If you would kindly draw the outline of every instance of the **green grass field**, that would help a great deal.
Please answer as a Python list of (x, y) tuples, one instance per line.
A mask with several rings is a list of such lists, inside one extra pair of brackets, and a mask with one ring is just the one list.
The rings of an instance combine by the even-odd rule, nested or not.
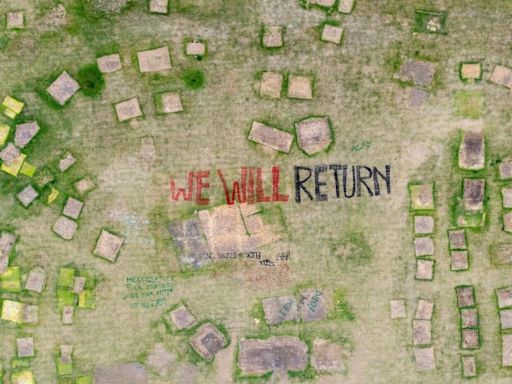
[[(299, 1), (171, 0), (168, 15), (150, 14), (145, 0), (129, 1), (123, 12), (105, 15), (94, 6), (101, 1), (57, 0), (0, 0), (0, 99), (9, 94), (27, 104), (16, 120), (1, 116), (0, 123), (14, 124), (36, 119), (42, 129), (24, 151), (30, 164), (55, 176), (50, 185), (37, 187), (41, 196), (27, 209), (14, 196), (33, 179), (0, 173), (0, 227), (19, 235), (10, 265), (20, 267), (23, 285), (30, 269), (40, 264), (49, 276), (42, 295), (1, 291), (1, 299), (15, 298), (39, 305), (39, 324), (23, 326), (0, 320), (0, 363), (8, 376), (17, 370), (16, 337), (33, 336), (36, 354), (27, 363), (38, 383), (57, 383), (56, 361), (61, 344), (73, 344), (73, 378), (93, 374), (95, 368), (122, 362), (146, 362), (156, 343), (163, 344), (171, 356), (170, 369), (163, 375), (147, 365), (151, 384), (266, 382), (270, 377), (244, 379), (236, 368), (238, 341), (244, 337), (297, 336), (310, 346), (316, 337), (340, 343), (347, 351), (343, 373), (321, 376), (311, 367), (280, 379), (292, 383), (462, 383), (459, 317), (454, 289), (458, 285), (474, 285), (478, 306), (481, 347), (475, 351), (479, 383), (510, 383), (512, 368), (502, 368), (500, 328), (494, 290), (511, 284), (509, 267), (491, 265), (489, 248), (494, 244), (511, 242), (511, 235), (502, 231), (501, 184), (496, 175), (496, 162), (512, 155), (510, 90), (487, 81), (495, 64), (512, 66), (507, 40), (512, 4), (505, 0), (477, 1), (357, 1), (352, 14), (328, 13), (318, 8), (304, 9)], [(274, 164), (281, 167), (281, 186), (291, 201), (264, 205), (269, 208), (279, 205), (279, 214), (263, 212), (264, 221), (282, 225), (282, 240), (257, 249), (269, 257), (290, 251), (289, 261), (270, 268), (242, 259), (217, 261), (199, 270), (180, 269), (179, 251), (167, 228), (167, 223), (191, 217), (195, 211), (226, 203), (216, 171), (221, 168), (228, 181), (238, 177), (242, 166), (261, 167), (268, 173)], [(453, 226), (453, 197), (459, 194), (463, 177), (482, 174), (455, 169), (460, 130), (485, 127), (488, 224), (478, 230), (466, 230), (471, 270), (457, 273), (450, 271), (447, 230)], [(392, 165), (392, 186), (390, 195), (294, 203), (293, 167), (319, 164)], [(293, 142), (290, 153), (273, 155), (246, 139), (253, 119), (294, 134), (293, 123), (309, 116), (328, 116), (334, 141), (329, 150), (309, 157)], [(415, 263), (408, 183), (435, 182), (435, 280), (415, 281)], [(273, 296), (293, 295), (308, 287), (322, 290), (327, 300), (327, 320), (267, 327), (262, 316), (261, 299)], [(190, 334), (169, 332), (162, 317), (172, 305), (183, 302), (200, 322), (208, 320), (225, 328), (232, 342), (210, 362), (203, 360), (188, 344)], [(93, 273), (96, 309), (76, 310), (73, 325), (62, 325), (57, 292), (59, 268), (68, 265)], [(435, 306), (432, 327), (437, 369), (426, 372), (416, 372), (411, 324), (419, 297), (433, 299)], [(259, 98), (258, 75), (268, 70), (314, 76), (313, 100)], [(407, 105), (411, 86), (393, 77), (408, 58), (433, 62), (437, 69), (425, 103), (420, 109)], [(169, 177), (185, 183), (187, 171), (210, 170), (210, 207), (169, 200)], [(153, 306), (132, 305), (137, 301), (123, 299), (130, 292), (126, 280), (132, 276), (172, 276), (172, 291)], [(67, 196), (80, 197), (85, 203), (74, 239), (66, 242), (53, 233), (52, 224), (60, 217)], [(173, 69), (160, 73), (139, 73), (137, 51), (168, 46)], [(94, 256), (92, 252), (102, 227), (126, 238), (115, 264)], [(61, 108), (44, 91), (66, 69), (83, 87)], [(415, 9), (447, 11), (446, 33), (416, 33)], [(155, 94), (180, 89), (184, 112), (156, 114)], [(259, 44), (263, 24), (285, 26), (284, 48), (267, 50)], [(119, 124), (114, 104), (136, 96), (144, 116)], [(482, 60), (483, 81), (468, 85), (459, 79), (459, 63)], [(344, 27), (342, 46), (320, 42), (318, 27), (327, 21)], [(122, 70), (101, 75), (92, 66), (98, 56), (120, 53)], [(184, 41), (196, 37), (208, 42), (208, 54), (201, 61), (184, 55)], [(20, 30), (5, 30), (5, 12), (23, 10), (26, 27)], [(407, 319), (389, 320), (389, 299), (406, 299)], [(97, 187), (83, 197), (78, 195), (72, 184), (89, 174)], [(79, 161), (63, 174), (57, 170), (58, 160), (69, 150)], [(66, 12), (64, 22), (54, 14), (61, 3)], [(61, 193), (53, 203), (47, 203), (53, 187)], [(332, 182), (325, 190), (334, 195)]]

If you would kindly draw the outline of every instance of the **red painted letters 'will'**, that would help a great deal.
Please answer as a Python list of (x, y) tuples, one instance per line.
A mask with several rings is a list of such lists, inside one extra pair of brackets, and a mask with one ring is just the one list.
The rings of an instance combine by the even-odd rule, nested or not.
[[(250, 204), (264, 202), (284, 202), (288, 201), (289, 195), (279, 193), (280, 171), (279, 167), (274, 166), (272, 169), (272, 192), (271, 196), (266, 196), (264, 188), (262, 168), (253, 168), (241, 167), (241, 180), (235, 180), (232, 185), (232, 190), (229, 189), (227, 183), (221, 170), (218, 170), (217, 173), (222, 183), (226, 199), (227, 205), (233, 205), (237, 200), (240, 204), (246, 202)], [(256, 180), (254, 180), (254, 171), (256, 171)]]

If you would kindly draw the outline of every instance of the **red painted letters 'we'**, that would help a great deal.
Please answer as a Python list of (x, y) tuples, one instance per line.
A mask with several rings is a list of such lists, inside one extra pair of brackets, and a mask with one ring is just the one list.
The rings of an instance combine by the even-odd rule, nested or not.
[(199, 171), (197, 172), (188, 172), (187, 183), (188, 185), (188, 189), (184, 188), (176, 188), (174, 179), (170, 178), (170, 195), (171, 199), (177, 201), (182, 197), (184, 201), (190, 201), (192, 198), (194, 188), (194, 179), (196, 183), (195, 196), (196, 196), (195, 200), (198, 205), (209, 205), (209, 198), (202, 197), (202, 190), (210, 186), (208, 182), (204, 182), (203, 179), (209, 179), (209, 171)]
[(233, 205), (237, 201), (240, 203), (247, 203), (251, 204), (263, 202), (287, 202), (289, 197), (288, 195), (279, 193), (280, 171), (279, 167), (274, 166), (272, 169), (272, 192), (271, 196), (266, 196), (264, 189), (262, 168), (244, 167), (241, 168), (241, 176), (240, 180), (235, 180), (232, 185), (232, 190), (229, 189), (227, 183), (221, 170), (218, 170), (217, 173), (222, 183), (226, 199), (226, 203), (229, 205)]

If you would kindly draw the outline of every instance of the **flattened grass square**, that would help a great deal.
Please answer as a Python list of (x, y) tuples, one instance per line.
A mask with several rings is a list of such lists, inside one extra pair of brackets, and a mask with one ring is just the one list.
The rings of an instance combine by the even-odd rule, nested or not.
[(58, 281), (58, 286), (60, 287), (73, 288), (74, 283), (74, 279), (76, 271), (74, 268), (60, 268), (59, 272)]
[(61, 358), (57, 358), (56, 361), (57, 375), (59, 376), (63, 376), (72, 375), (73, 373), (73, 364), (71, 363), (64, 363), (59, 359)]
[(77, 302), (77, 298), (76, 294), (71, 291), (69, 291), (65, 289), (58, 289), (57, 292), (57, 297), (59, 308), (62, 308), (66, 306), (75, 306)]
[(471, 119), (479, 119), (483, 115), (484, 111), (484, 95), (482, 91), (455, 91), (453, 98), (455, 111), (457, 115), (463, 117)]
[(24, 103), (8, 95), (3, 99), (2, 106), (3, 107), (12, 111), (17, 115), (21, 112), (24, 106)]
[(2, 306), (1, 319), (7, 321), (11, 321), (17, 323), (22, 323), (23, 321), (26, 304), (17, 301), (9, 300), (2, 300)]
[(27, 370), (22, 370), (24, 371), (20, 371), (12, 373), (11, 378), (11, 383), (14, 384), (33, 384), (35, 383), (34, 378), (34, 376), (32, 372)]
[(92, 377), (93, 376), (83, 376), (76, 378), (76, 384), (93, 384)]
[(36, 167), (31, 164), (27, 162), (24, 162), (20, 170), (20, 173), (30, 178), (32, 178), (34, 175), (37, 169)]
[(20, 267), (16, 266), (15, 267), (11, 267), (7, 269), (7, 270), (4, 274), (0, 275), (0, 291), (16, 293), (21, 291), (21, 272)]
[(409, 184), (410, 200), (410, 209), (414, 211), (419, 210), (431, 210), (435, 209), (434, 196), (434, 184)]
[(83, 290), (79, 295), (78, 307), (84, 309), (95, 309), (95, 296), (93, 291), (89, 290)]

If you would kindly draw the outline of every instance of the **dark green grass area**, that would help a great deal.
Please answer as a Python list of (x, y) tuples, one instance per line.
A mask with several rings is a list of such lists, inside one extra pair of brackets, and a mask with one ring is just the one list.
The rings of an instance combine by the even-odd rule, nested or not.
[(244, 376), (241, 370), (237, 367), (235, 367), (234, 374), (234, 378), (235, 382), (250, 384), (264, 384), (269, 383), (273, 375), (273, 371), (267, 373), (260, 376)]
[(115, 41), (106, 40), (96, 45), (95, 48), (96, 57), (99, 57), (117, 53), (119, 52), (121, 48), (119, 43)]
[(395, 42), (391, 44), (389, 49), (384, 58), (385, 68), (392, 74), (398, 72), (402, 63), (402, 56), (401, 58), (402, 50), (402, 42)]
[(118, 15), (122, 12), (139, 7), (141, 10), (145, 7), (140, 0), (128, 0), (126, 4), (116, 5), (116, 1), (94, 0), (72, 0), (67, 8), (70, 15), (72, 15), (75, 21), (79, 20), (82, 22), (87, 22), (92, 23), (107, 19), (112, 16)]
[(99, 69), (96, 64), (89, 64), (79, 69), (77, 76), (77, 80), (81, 87), (83, 94), (90, 97), (96, 97), (100, 95), (103, 91), (105, 87), (105, 83), (103, 75)]
[[(111, 12), (104, 10), (99, 6), (100, 0), (74, 0), (66, 7), (69, 21), (67, 25), (66, 30), (70, 35), (79, 37), (83, 46), (91, 49), (98, 56), (116, 51), (118, 50), (111, 47), (117, 45), (109, 40), (109, 36), (115, 35), (114, 31), (115, 27), (115, 22), (121, 12), (138, 9), (142, 11), (143, 5), (141, 1), (129, 0), (126, 5), (117, 12)], [(102, 1), (101, 3), (108, 5), (109, 1)]]
[(269, 207), (262, 204), (258, 207), (258, 212), (254, 213), (259, 215), (264, 223), (264, 224), (273, 226), (274, 232), (278, 232), (284, 234), (288, 232), (288, 228), (286, 220), (285, 215), (281, 206)]
[(250, 8), (253, 3), (243, 0), (211, 0), (207, 1), (195, 0), (173, 0), (169, 2), (168, 14), (179, 14), (195, 20), (202, 19), (221, 18), (224, 20), (237, 20), (241, 17), (247, 19), (250, 17), (252, 9)]
[(33, 216), (38, 216), (41, 212), (41, 206), (37, 202), (37, 200), (27, 208), (24, 207), (16, 200), (15, 195), (21, 191), (26, 186), (30, 183), (29, 179), (23, 176), (16, 178), (3, 172), (0, 172), (0, 199), (6, 201), (11, 200), (12, 202), (7, 209), (3, 209), (0, 213), (0, 221), (3, 223), (9, 223), (16, 219), (28, 219)]
[(355, 320), (355, 315), (352, 310), (351, 306), (349, 304), (344, 291), (340, 289), (333, 292), (334, 311), (333, 309), (335, 319), (336, 318), (343, 319), (352, 321)]
[(184, 83), (186, 87), (192, 90), (196, 90), (200, 89), (204, 87), (206, 82), (205, 74), (201, 70), (193, 68), (188, 68), (181, 73), (181, 78)]
[(306, 369), (302, 371), (289, 371), (287, 375), (291, 378), (296, 378), (301, 382), (311, 382), (316, 378), (317, 374), (316, 370), (312, 367), (311, 363), (308, 363), (308, 365)]
[(373, 251), (362, 232), (348, 232), (339, 240), (331, 244), (330, 248), (331, 254), (344, 263), (346, 262), (352, 265), (365, 265), (372, 261), (373, 255)]
[[(95, 8), (92, 1), (88, 1), (74, 0), (67, 8), (71, 21), (66, 30), (73, 35), (85, 35), (93, 29), (105, 26), (108, 24), (108, 15)], [(89, 38), (93, 38), (93, 35), (89, 35)]]
[(5, 36), (0, 36), (0, 51), (4, 50), (7, 46), (10, 40), (9, 37)]

